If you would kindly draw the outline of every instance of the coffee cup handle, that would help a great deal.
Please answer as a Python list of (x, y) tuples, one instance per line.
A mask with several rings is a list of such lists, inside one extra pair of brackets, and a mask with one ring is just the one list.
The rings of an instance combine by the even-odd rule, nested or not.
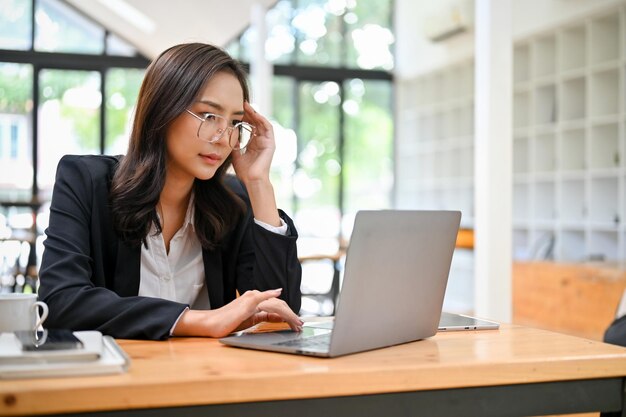
[(42, 326), (46, 319), (48, 315), (49, 311), (49, 309), (46, 303), (42, 301), (38, 301), (34, 303), (33, 308), (41, 307), (42, 311), (42, 312), (39, 319), (36, 324), (34, 330), (36, 330), (41, 326)]

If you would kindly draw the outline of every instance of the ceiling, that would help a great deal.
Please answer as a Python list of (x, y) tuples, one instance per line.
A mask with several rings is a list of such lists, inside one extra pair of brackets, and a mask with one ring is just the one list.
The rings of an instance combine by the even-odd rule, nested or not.
[(250, 24), (252, 5), (258, 4), (267, 9), (277, 0), (179, 0), (174, 2), (149, 0), (66, 0), (68, 3), (128, 42), (137, 48), (139, 52), (152, 59), (169, 46), (185, 42), (199, 41), (224, 46), (236, 37)]

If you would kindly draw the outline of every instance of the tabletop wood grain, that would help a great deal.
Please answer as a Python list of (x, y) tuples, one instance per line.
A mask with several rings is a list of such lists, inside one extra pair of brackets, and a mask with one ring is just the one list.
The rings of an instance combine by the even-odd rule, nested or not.
[(199, 338), (176, 338), (162, 342), (119, 340), (119, 344), (133, 358), (129, 373), (109, 376), (0, 381), (0, 415), (16, 415), (177, 406), (324, 397), (513, 384), (626, 376), (626, 349), (586, 339), (512, 325), (502, 325), (500, 330), (440, 333), (429, 339), (378, 350), (329, 359), (247, 350), (224, 346), (216, 340)]

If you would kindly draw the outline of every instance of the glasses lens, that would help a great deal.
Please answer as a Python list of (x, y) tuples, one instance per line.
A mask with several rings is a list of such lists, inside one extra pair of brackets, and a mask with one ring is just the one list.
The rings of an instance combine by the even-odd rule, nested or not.
[(199, 139), (209, 142), (215, 142), (214, 137), (218, 128), (218, 124), (216, 117), (212, 116), (205, 119), (201, 124), (199, 128), (198, 135)]
[(234, 149), (244, 149), (249, 143), (253, 135), (253, 127), (246, 123), (242, 123), (233, 130), (231, 138), (231, 143)]

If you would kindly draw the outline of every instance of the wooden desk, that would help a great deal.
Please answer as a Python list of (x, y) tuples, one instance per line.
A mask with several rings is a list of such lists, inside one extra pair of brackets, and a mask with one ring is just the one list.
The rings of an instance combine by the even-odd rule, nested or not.
[(559, 332), (595, 340), (602, 340), (605, 331), (614, 319), (616, 310), (626, 286), (626, 265), (613, 263), (563, 263), (542, 261), (538, 262), (518, 262), (513, 262), (513, 321), (517, 324)]
[(463, 332), (441, 334), (423, 341), (332, 359), (309, 358), (290, 355), (243, 350), (220, 345), (217, 341), (198, 338), (177, 339), (166, 342), (119, 341), (133, 359), (130, 373), (114, 376), (0, 381), (0, 415), (20, 415), (105, 412), (97, 416), (124, 415), (135, 416), (220, 416), (227, 415), (276, 416), (377, 415), (506, 416), (621, 410), (623, 406), (626, 349), (575, 337), (504, 324), (499, 331)]

